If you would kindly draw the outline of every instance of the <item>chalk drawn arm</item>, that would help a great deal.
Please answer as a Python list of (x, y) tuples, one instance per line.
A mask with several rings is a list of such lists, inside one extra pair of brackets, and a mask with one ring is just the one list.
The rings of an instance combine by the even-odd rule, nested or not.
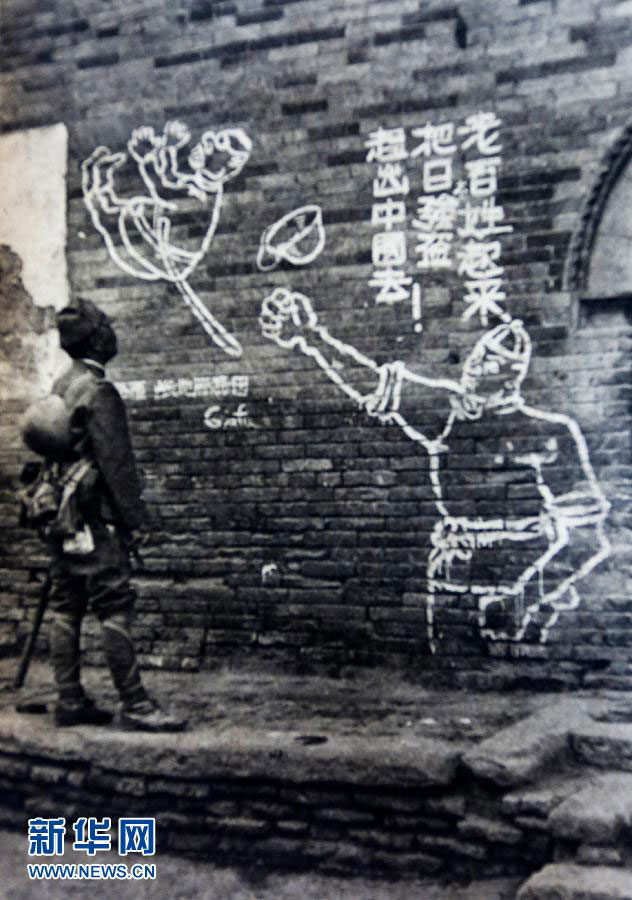
[[(129, 232), (131, 226), (132, 234), (137, 230), (146, 241), (151, 231), (147, 224), (146, 211), (154, 209), (154, 200), (150, 197), (139, 196), (124, 198), (117, 193), (114, 182), (117, 171), (123, 166), (127, 158), (125, 153), (112, 153), (106, 146), (99, 146), (82, 164), (82, 184), (84, 200), (95, 228), (100, 233), (113, 260), (124, 271), (133, 276), (148, 280), (156, 280), (163, 277), (159, 268), (141, 253)], [(113, 226), (116, 221), (121, 240), (115, 243)], [(155, 252), (155, 242), (150, 241), (151, 249)]]
[[(460, 385), (453, 380), (432, 378), (411, 372), (403, 362), (399, 361), (380, 365), (353, 346), (334, 337), (321, 325), (308, 297), (285, 288), (276, 288), (263, 302), (259, 321), (264, 335), (285, 349), (297, 349), (317, 362), (327, 376), (371, 416), (378, 418), (383, 422), (392, 422), (404, 427), (410, 427), (398, 410), (402, 385), (406, 382), (461, 393)], [(367, 372), (373, 373), (373, 390), (360, 390), (354, 383), (367, 386)], [(415, 432), (414, 440), (425, 440), (423, 436)]]
[(372, 373), (373, 379), (379, 386), (382, 369), (377, 363), (353, 347), (332, 336), (319, 322), (310, 300), (305, 295), (282, 288), (278, 288), (264, 299), (259, 320), (263, 335), (285, 349), (299, 349), (302, 353), (311, 358), (321, 367), (330, 380), (359, 405), (365, 407), (376, 391), (361, 391), (353, 382), (366, 382), (367, 372)]

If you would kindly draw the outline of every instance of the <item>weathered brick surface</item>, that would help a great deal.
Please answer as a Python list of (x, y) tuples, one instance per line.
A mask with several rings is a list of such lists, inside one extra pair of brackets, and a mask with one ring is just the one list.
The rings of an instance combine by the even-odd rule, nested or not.
[[(621, 668), (632, 640), (629, 594), (630, 474), (630, 323), (617, 304), (585, 314), (565, 275), (603, 161), (630, 121), (632, 17), (617, 0), (435, 4), (271, 0), (256, 8), (245, 0), (119, 5), (102, 9), (88, 2), (6, 0), (3, 11), (0, 132), (64, 121), (69, 131), (68, 252), (71, 285), (116, 317), (121, 349), (111, 376), (123, 383), (145, 382), (146, 399), (128, 399), (133, 437), (155, 523), (139, 588), (137, 639), (144, 665), (192, 670), (232, 660), (288, 665), (300, 671), (386, 664), (415, 668), (440, 684), (570, 686), (598, 677), (611, 687), (629, 685), (630, 673)], [(480, 329), (462, 318), (462, 283), (454, 270), (419, 277), (424, 287), (423, 332), (415, 332), (409, 303), (374, 303), (371, 256), (374, 163), (367, 162), (366, 139), (378, 126), (410, 130), (428, 121), (461, 123), (476, 110), (495, 112), (502, 121), (502, 170), (496, 198), (515, 230), (502, 239), (508, 310), (524, 321), (533, 342), (533, 359), (523, 394), (530, 405), (572, 416), (581, 427), (600, 484), (612, 506), (607, 528), (614, 553), (579, 585), (580, 606), (561, 613), (545, 644), (527, 631), (522, 642), (480, 640), (476, 596), (445, 602), (436, 656), (429, 655), (426, 608), (426, 566), (437, 513), (427, 454), (396, 427), (366, 416), (309, 358), (264, 339), (258, 320), (263, 298), (281, 284), (307, 294), (329, 331), (379, 364), (400, 359), (414, 370), (456, 379)], [(231, 359), (208, 340), (172, 285), (133, 278), (112, 263), (81, 199), (80, 164), (100, 143), (122, 151), (133, 127), (149, 124), (159, 131), (172, 119), (182, 119), (197, 137), (206, 129), (241, 126), (253, 140), (252, 158), (237, 179), (228, 184), (216, 238), (189, 281), (202, 300), (240, 341), (244, 356)], [(0, 440), (0, 651), (15, 652), (24, 636), (45, 559), (37, 540), (16, 526), (15, 480), (24, 456), (17, 431), (22, 402), (9, 400), (3, 412)], [(484, 437), (473, 429), (451, 449), (449, 500), (454, 515), (491, 517), (509, 500), (516, 515), (538, 515), (540, 505), (516, 482), (490, 487)], [(306, 202), (321, 204), (326, 231), (325, 250), (310, 266), (259, 272), (254, 262), (263, 229)], [(174, 234), (190, 248), (200, 241), (207, 221), (193, 203), (173, 218)], [(430, 393), (418, 399), (424, 420), (436, 420), (442, 402)], [(408, 210), (409, 248), (420, 175), (412, 169)], [(194, 378), (216, 378), (213, 396), (194, 396)], [(493, 561), (499, 582), (518, 561), (499, 553)], [(97, 641), (87, 637), (87, 660), (100, 661)], [(252, 427), (238, 427), (241, 404)]]

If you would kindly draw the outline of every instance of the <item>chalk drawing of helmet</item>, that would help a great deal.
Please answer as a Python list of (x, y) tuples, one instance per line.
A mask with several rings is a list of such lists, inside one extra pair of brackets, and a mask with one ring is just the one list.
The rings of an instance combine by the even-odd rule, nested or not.
[(314, 204), (308, 204), (292, 211), (267, 228), (262, 234), (257, 259), (258, 268), (262, 271), (271, 271), (284, 260), (294, 266), (304, 266), (313, 261), (322, 251), (325, 241), (321, 207)]
[(532, 347), (531, 340), (521, 320), (515, 319), (508, 323), (501, 324), (482, 335), (464, 362), (462, 382), (466, 390), (478, 387), (483, 379), (503, 378), (506, 388), (518, 390), (527, 373), (530, 361)]

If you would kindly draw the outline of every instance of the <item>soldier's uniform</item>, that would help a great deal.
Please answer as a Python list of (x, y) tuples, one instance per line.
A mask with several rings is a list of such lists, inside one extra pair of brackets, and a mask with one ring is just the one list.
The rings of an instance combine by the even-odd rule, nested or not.
[(54, 716), (60, 726), (88, 722), (99, 724), (111, 720), (110, 714), (96, 708), (84, 693), (80, 680), (80, 629), (83, 616), (90, 607), (101, 622), (105, 656), (122, 702), (121, 720), (126, 726), (159, 730), (175, 730), (184, 726), (181, 721), (165, 715), (149, 698), (142, 683), (129, 630), (129, 621), (135, 598), (129, 559), (146, 515), (135, 465), (124, 404), (114, 385), (106, 379), (104, 365), (116, 352), (116, 338), (107, 317), (89, 301), (79, 300), (76, 306), (63, 309), (57, 317), (61, 345), (73, 359), (72, 367), (56, 380), (49, 405), (63, 410), (56, 418), (60, 438), (53, 446), (41, 425), (42, 414), (27, 415), (24, 430), (25, 443), (44, 456), (58, 481), (61, 499), (55, 521), (46, 529), (45, 538), (51, 553), (49, 608), (51, 612), (50, 655), (59, 696)]

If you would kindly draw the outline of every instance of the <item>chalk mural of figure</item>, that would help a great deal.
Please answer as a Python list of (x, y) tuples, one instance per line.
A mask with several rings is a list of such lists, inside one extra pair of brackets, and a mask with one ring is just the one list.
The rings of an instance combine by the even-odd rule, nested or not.
[(303, 266), (309, 264), (321, 253), (325, 243), (325, 236), (321, 208), (313, 204), (308, 204), (292, 211), (267, 228), (261, 236), (257, 259), (257, 266), (262, 271), (269, 271), (276, 268), (283, 260), (295, 266)]
[[(520, 319), (502, 323), (484, 333), (466, 358), (460, 380), (415, 373), (401, 361), (379, 365), (352, 346), (335, 338), (320, 324), (308, 297), (279, 287), (263, 301), (260, 323), (264, 335), (285, 349), (297, 349), (315, 361), (329, 378), (367, 414), (398, 427), (428, 454), (430, 481), (439, 518), (431, 532), (427, 568), (426, 623), (430, 649), (435, 653), (441, 633), (436, 622), (437, 605), (448, 611), (470, 602), (475, 607), (480, 635), (488, 640), (524, 640), (529, 626), (543, 643), (562, 611), (576, 608), (580, 601), (576, 585), (609, 555), (611, 549), (603, 528), (609, 505), (595, 477), (584, 436), (572, 417), (528, 406), (520, 391), (531, 360), (531, 341)], [(468, 498), (467, 476), (473, 476), (480, 497)], [(367, 372), (374, 380), (374, 388), (367, 390)]]
[[(82, 180), (83, 196), (94, 226), (103, 238), (111, 258), (124, 272), (137, 278), (153, 281), (164, 279), (176, 285), (186, 304), (214, 342), (228, 354), (236, 357), (242, 355), (241, 345), (209, 310), (188, 283), (188, 279), (209, 249), (219, 221), (225, 183), (240, 173), (249, 158), (253, 143), (241, 128), (229, 128), (218, 131), (206, 130), (194, 146), (190, 148), (191, 134), (186, 125), (175, 120), (166, 124), (161, 135), (151, 127), (141, 126), (133, 131), (127, 143), (127, 152), (112, 152), (107, 146), (99, 146), (82, 164)], [(191, 200), (197, 201), (209, 213), (205, 232), (197, 248), (192, 250), (180, 245), (174, 234), (174, 215), (190, 210)], [(123, 181), (122, 172), (130, 157), (136, 164), (144, 192), (125, 197), (117, 191), (116, 180)], [(113, 233), (116, 228), (121, 242), (114, 241)]]

